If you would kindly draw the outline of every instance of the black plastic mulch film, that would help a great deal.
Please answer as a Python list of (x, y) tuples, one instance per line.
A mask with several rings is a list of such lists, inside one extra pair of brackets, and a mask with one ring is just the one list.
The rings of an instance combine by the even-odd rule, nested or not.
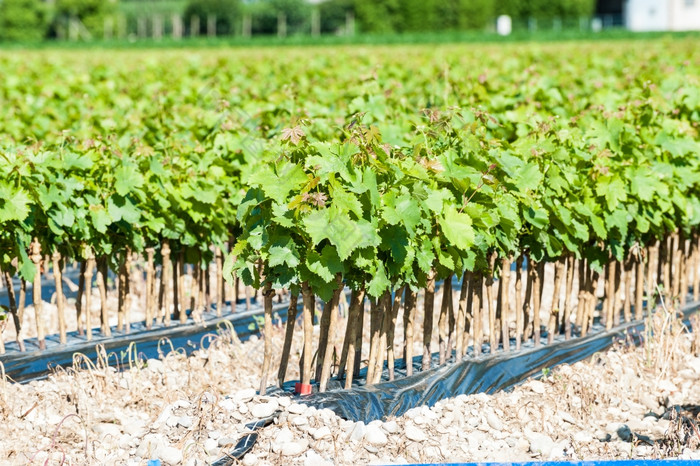
[[(585, 337), (534, 347), (526, 347), (518, 351), (505, 352), (501, 351), (494, 354), (486, 354), (477, 358), (470, 358), (417, 373), (409, 377), (403, 377), (369, 386), (359, 386), (350, 390), (333, 389), (323, 393), (316, 393), (303, 399), (304, 404), (320, 409), (329, 408), (342, 418), (367, 423), (392, 416), (400, 416), (414, 407), (431, 406), (441, 400), (462, 394), (491, 393), (512, 387), (525, 380), (557, 365), (579, 361), (607, 349), (616, 341), (631, 336), (633, 340), (639, 340), (639, 333), (645, 325), (637, 322), (621, 325), (610, 331), (605, 331), (601, 325), (594, 326), (594, 332)], [(420, 356), (414, 360), (414, 367), (420, 367)], [(404, 361), (398, 361), (402, 368)]]
[[(181, 324), (171, 326), (155, 325), (148, 331), (143, 323), (133, 324), (129, 335), (112, 327), (112, 337), (104, 337), (94, 332), (92, 341), (87, 341), (84, 335), (79, 337), (75, 331), (68, 334), (68, 344), (59, 345), (57, 335), (47, 336), (47, 350), (43, 351), (36, 350), (24, 352), (16, 351), (14, 341), (7, 344), (8, 352), (0, 358), (8, 377), (13, 381), (25, 383), (46, 378), (54, 367), (72, 367), (74, 353), (80, 353), (94, 363), (98, 360), (97, 345), (102, 345), (108, 355), (116, 354), (117, 358), (109, 357), (110, 366), (116, 360), (120, 369), (128, 368), (128, 358), (148, 359), (169, 353), (172, 349), (183, 351), (188, 354), (205, 346), (210, 339), (226, 331), (232, 326), (238, 338), (244, 340), (258, 332), (256, 317), (263, 313), (263, 309), (258, 305), (254, 305), (249, 311), (243, 310), (220, 317), (205, 315), (204, 322)], [(276, 304), (273, 309), (279, 316), (281, 321), (285, 321), (287, 304)], [(28, 349), (37, 346), (34, 339), (24, 341)], [(135, 354), (130, 354), (130, 347), (134, 348)]]
[[(535, 347), (530, 342), (519, 351), (489, 353), (437, 367), (437, 354), (433, 355), (433, 369), (420, 372), (421, 356), (414, 357), (414, 375), (405, 378), (405, 364), (403, 360), (396, 360), (396, 380), (382, 382), (368, 387), (363, 385), (364, 369), (351, 390), (343, 390), (341, 381), (333, 380), (329, 382), (329, 391), (317, 394), (315, 385), (313, 395), (295, 397), (296, 401), (319, 409), (328, 408), (344, 419), (367, 423), (392, 416), (398, 416), (415, 407), (432, 406), (440, 400), (463, 394), (492, 393), (509, 388), (558, 365), (583, 360), (607, 349), (617, 341), (628, 340), (637, 344), (642, 341), (643, 322), (636, 321), (622, 324), (609, 331), (597, 323), (588, 336), (567, 340), (558, 335), (554, 342)], [(169, 350), (170, 344), (162, 344), (166, 337), (175, 348), (182, 348), (188, 354), (200, 348), (205, 336), (225, 329), (229, 321), (240, 340), (244, 340), (257, 331), (255, 326), (256, 316), (262, 313), (262, 308), (257, 305), (248, 311), (235, 313), (219, 318), (211, 317), (203, 323), (163, 327), (148, 331), (137, 326), (130, 335), (121, 334), (108, 339), (97, 338), (90, 342), (73, 335), (73, 342), (66, 345), (50, 345), (46, 352), (13, 353), (0, 357), (6, 372), (13, 380), (25, 382), (45, 378), (54, 366), (71, 366), (74, 352), (82, 353), (94, 362), (98, 355), (95, 345), (103, 344), (106, 351), (124, 355), (135, 344), (138, 358), (154, 358)], [(241, 438), (232, 452), (214, 463), (218, 465), (231, 464), (242, 457), (254, 446), (257, 436), (254, 431)], [(285, 383), (283, 389), (271, 388), (268, 395), (292, 396), (294, 381)], [(700, 303), (691, 303), (680, 310), (684, 320), (700, 309)], [(278, 413), (271, 417), (246, 426), (252, 431), (268, 425), (274, 421)], [(286, 316), (286, 303), (274, 306), (282, 322)], [(388, 379), (386, 366), (383, 378)]]
[[(360, 386), (344, 391), (338, 381), (332, 381), (334, 387), (324, 393), (316, 393), (302, 397), (295, 397), (298, 402), (320, 409), (327, 408), (343, 419), (367, 423), (392, 416), (400, 416), (410, 409), (421, 406), (432, 406), (441, 400), (462, 394), (491, 393), (510, 388), (533, 376), (542, 374), (544, 369), (550, 369), (561, 364), (569, 364), (586, 359), (611, 347), (615, 342), (624, 341), (641, 344), (645, 323), (637, 321), (623, 324), (607, 331), (599, 324), (595, 325), (592, 332), (585, 337), (568, 340), (559, 339), (552, 343), (536, 347), (531, 345), (517, 352), (498, 352), (464, 360), (416, 373), (409, 377), (399, 377), (393, 381), (382, 382), (369, 387)], [(241, 459), (254, 445), (258, 434), (252, 433), (243, 437), (228, 457), (221, 458), (216, 464), (223, 465), (233, 464), (231, 458)], [(690, 329), (688, 318), (700, 309), (700, 303), (693, 303), (681, 309), (681, 315)], [(295, 382), (287, 382), (283, 389), (271, 389), (268, 394), (289, 395)], [(405, 375), (404, 360), (398, 360), (396, 364), (397, 375)], [(421, 359), (420, 355), (412, 360), (416, 368), (420, 367)], [(433, 354), (433, 361), (437, 361), (437, 354)], [(357, 383), (362, 383), (361, 376)]]

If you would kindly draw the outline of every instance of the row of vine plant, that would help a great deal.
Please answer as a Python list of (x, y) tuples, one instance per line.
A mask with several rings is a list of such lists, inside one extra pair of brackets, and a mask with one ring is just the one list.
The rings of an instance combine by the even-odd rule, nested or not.
[[(369, 69), (367, 57), (345, 53), (342, 66), (329, 66), (324, 56), (308, 61), (276, 56), (274, 60), (250, 60), (244, 70), (220, 55), (207, 64), (218, 71), (213, 79), (196, 59), (177, 63), (183, 73), (171, 73), (173, 60), (147, 64), (139, 74), (102, 65), (82, 74), (67, 66), (3, 58), (6, 69), (23, 70), (30, 80), (10, 76), (1, 84), (3, 148), (0, 152), (0, 269), (10, 292), (9, 314), (21, 341), (25, 284), (32, 281), (40, 347), (45, 339), (39, 273), (53, 267), (55, 279), (70, 261), (80, 262), (78, 330), (93, 336), (89, 310), (94, 273), (103, 298), (109, 269), (116, 271), (119, 284), (129, 283), (130, 261), (143, 261), (147, 292), (146, 323), (187, 320), (183, 277), (186, 264), (194, 264), (199, 289), (205, 289), (208, 265), (263, 291), (266, 306), (264, 392), (272, 359), (271, 290), (290, 290), (289, 322), (294, 322), (300, 295), (303, 309), (303, 383), (315, 377), (324, 390), (333, 372), (349, 386), (360, 371), (364, 303), (368, 301), (371, 336), (367, 381), (378, 382), (386, 359), (393, 378), (393, 341), (399, 312), (403, 306), (404, 358), (412, 359), (413, 324), (423, 321), (423, 368), (429, 368), (432, 334), (438, 333), (441, 363), (472, 346), (474, 353), (514, 347), (562, 332), (566, 336), (589, 332), (598, 302), (596, 288), (601, 276), (605, 279), (602, 318), (607, 326), (639, 315), (655, 293), (683, 300), (689, 286), (697, 294), (697, 248), (700, 217), (698, 152), (699, 99), (694, 61), (678, 64), (697, 49), (680, 43), (674, 55), (609, 52), (617, 68), (610, 70), (600, 51), (584, 51), (580, 67), (561, 62), (561, 52), (529, 51), (518, 57), (446, 55), (444, 67), (418, 52), (383, 52), (388, 71), (357, 77), (356, 69)], [(346, 288), (351, 290), (350, 317), (339, 364), (334, 364), (331, 338), (337, 325), (335, 306)], [(311, 327), (316, 297), (323, 302), (320, 346), (312, 348)], [(295, 327), (287, 326), (278, 381), (284, 381)], [(125, 284), (120, 289), (119, 321), (128, 331), (130, 290)], [(547, 281), (562, 299), (550, 309), (542, 309), (542, 290)], [(191, 291), (199, 302), (188, 304), (197, 320), (210, 299)], [(63, 300), (58, 296), (59, 336), (66, 341)], [(442, 283), (445, 291), (434, 323), (435, 287)], [(223, 284), (216, 278), (216, 311), (223, 310)], [(102, 305), (101, 333), (110, 333), (108, 310)], [(449, 288), (460, 282), (456, 306)], [(20, 276), (20, 288), (15, 299), (14, 276)], [(409, 57), (424, 66), (406, 66)]]
[[(275, 161), (258, 168), (244, 180), (249, 188), (236, 212), (241, 228), (224, 271), (237, 274), (246, 284), (265, 290), (265, 355), (260, 388), (264, 392), (273, 354), (271, 308), (273, 289), (291, 289), (292, 297), (278, 380), (284, 382), (294, 330), (298, 295), (303, 299), (303, 348), (300, 379), (307, 385), (314, 376), (323, 392), (334, 369), (349, 388), (360, 367), (364, 301), (368, 298), (371, 340), (366, 373), (367, 384), (380, 382), (386, 362), (390, 379), (394, 379), (394, 337), (400, 308), (403, 304), (404, 359), (413, 361), (413, 325), (419, 317), (423, 323), (422, 370), (431, 367), (433, 331), (439, 334), (439, 363), (464, 356), (470, 343), (476, 356), (482, 352), (485, 331), (489, 351), (517, 349), (530, 338), (538, 346), (544, 334), (551, 341), (557, 333), (585, 335), (591, 328), (598, 301), (597, 289), (601, 274), (605, 280), (601, 318), (606, 327), (641, 316), (645, 305), (651, 308), (655, 294), (684, 303), (690, 286), (698, 294), (698, 243), (700, 168), (697, 122), (676, 110), (665, 111), (642, 91), (639, 98), (613, 111), (593, 107), (566, 121), (552, 116), (519, 123), (521, 136), (512, 142), (497, 137), (500, 120), (478, 109), (425, 109), (423, 123), (415, 127), (415, 145), (395, 146), (383, 142), (379, 128), (363, 124), (359, 114), (346, 124), (338, 142), (328, 143), (307, 133), (302, 119), (283, 134), (286, 145)], [(351, 305), (339, 364), (333, 361), (338, 299), (345, 287), (351, 290)], [(312, 348), (314, 298), (324, 301), (318, 347)], [(550, 309), (541, 309), (543, 284), (552, 281), (554, 299)], [(442, 280), (442, 301), (434, 323), (435, 285)], [(461, 285), (456, 306), (451, 288), (456, 275)], [(423, 292), (422, 318), (417, 315), (419, 290)], [(553, 276), (545, 277), (545, 263), (554, 263)], [(514, 287), (515, 303), (509, 300)]]

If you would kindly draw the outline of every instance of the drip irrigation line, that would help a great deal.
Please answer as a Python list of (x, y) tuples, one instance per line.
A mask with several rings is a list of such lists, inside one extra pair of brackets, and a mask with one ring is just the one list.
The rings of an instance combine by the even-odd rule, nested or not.
[(266, 418), (250, 423), (245, 426), (250, 432), (241, 437), (235, 446), (233, 450), (229, 452), (226, 456), (220, 458), (211, 464), (213, 466), (229, 466), (238, 463), (241, 458), (252, 449), (258, 439), (258, 435), (255, 431), (272, 424), (282, 411), (278, 411)]

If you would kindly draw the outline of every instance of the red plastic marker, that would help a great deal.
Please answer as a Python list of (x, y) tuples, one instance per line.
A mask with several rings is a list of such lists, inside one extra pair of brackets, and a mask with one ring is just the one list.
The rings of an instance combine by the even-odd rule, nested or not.
[(312, 388), (311, 384), (305, 384), (298, 382), (296, 383), (295, 384), (295, 394), (306, 395), (308, 395), (312, 393)]

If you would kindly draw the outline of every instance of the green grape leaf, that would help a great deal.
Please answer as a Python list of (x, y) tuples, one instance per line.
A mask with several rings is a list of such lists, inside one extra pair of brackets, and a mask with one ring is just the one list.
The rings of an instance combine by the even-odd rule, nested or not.
[(474, 244), (475, 235), (472, 226), (471, 218), (468, 214), (459, 212), (454, 207), (450, 206), (445, 208), (444, 216), (440, 224), (443, 232), (446, 238), (451, 244), (455, 245), (458, 249), (466, 251)]
[(606, 177), (600, 177), (596, 185), (596, 193), (600, 196), (604, 196), (609, 209), (611, 210), (615, 210), (620, 202), (624, 201), (627, 197), (625, 183), (618, 177), (613, 178), (605, 176)]
[(121, 165), (114, 171), (115, 181), (115, 191), (121, 196), (125, 196), (135, 189), (140, 188), (143, 184), (143, 176), (132, 166)]
[(0, 223), (15, 221), (22, 221), (28, 216), (29, 212), (30, 199), (26, 192), (22, 190), (13, 190), (10, 186), (0, 183)]
[(447, 201), (449, 201), (453, 199), (452, 193), (448, 190), (443, 188), (436, 190), (430, 190), (429, 194), (425, 200), (425, 204), (429, 209), (437, 214), (441, 214), (443, 210), (443, 204)]
[(375, 298), (379, 298), (383, 293), (391, 287), (391, 282), (387, 276), (384, 265), (378, 261), (376, 269), (371, 279), (367, 285), (367, 290), (369, 295)]
[(268, 266), (273, 267), (284, 264), (292, 268), (296, 267), (300, 262), (300, 260), (296, 245), (290, 237), (275, 240), (268, 250), (269, 257), (268, 258)]
[(548, 223), (548, 215), (547, 211), (541, 208), (537, 207), (530, 207), (525, 211), (524, 215), (526, 220), (532, 225), (536, 228), (541, 229), (545, 229)]
[(323, 248), (321, 255), (315, 251), (311, 251), (307, 253), (306, 265), (309, 271), (317, 275), (326, 282), (330, 283), (333, 282), (336, 274), (344, 272), (344, 267), (334, 248), (328, 245)]
[(428, 273), (431, 269), (436, 258), (434, 253), (432, 244), (428, 238), (424, 238), (416, 252), (416, 258), (418, 266), (423, 272)]
[(249, 177), (248, 182), (255, 186), (260, 186), (264, 194), (278, 203), (285, 203), (290, 191), (307, 182), (308, 178), (300, 166), (290, 163), (285, 163), (275, 171), (272, 165), (266, 164), (256, 167), (256, 170)]
[(350, 256), (355, 249), (366, 247), (377, 247), (381, 241), (374, 225), (365, 220), (354, 221), (345, 213), (338, 210), (334, 204), (330, 207), (313, 211), (302, 220), (306, 230), (315, 246), (327, 238), (337, 249), (340, 259), (344, 261)]
[(90, 206), (90, 214), (92, 221), (93, 225), (98, 232), (103, 234), (107, 232), (107, 228), (112, 222), (112, 218), (104, 207), (100, 205)]
[(415, 228), (419, 223), (421, 219), (421, 211), (416, 201), (408, 194), (403, 194), (397, 198), (392, 193), (388, 193), (381, 198), (384, 204), (382, 211), (383, 218), (391, 225), (396, 225), (400, 223), (404, 224), (410, 236), (415, 235)]

